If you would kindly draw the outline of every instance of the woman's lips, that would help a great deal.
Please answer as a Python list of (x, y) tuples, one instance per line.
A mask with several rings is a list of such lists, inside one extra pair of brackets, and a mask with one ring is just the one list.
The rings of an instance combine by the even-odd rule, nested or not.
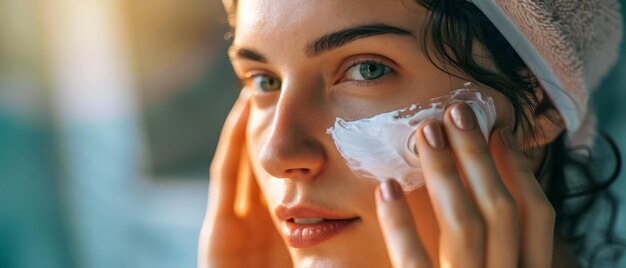
[(283, 221), (282, 234), (290, 246), (296, 248), (303, 248), (315, 246), (338, 235), (343, 231), (347, 229), (360, 219), (358, 218), (352, 218), (348, 219), (325, 219), (318, 223), (306, 224), (302, 224), (296, 223), (297, 219)]
[(359, 221), (359, 217), (341, 215), (335, 212), (319, 208), (300, 206), (287, 207), (280, 205), (275, 211), (278, 218), (282, 220), (281, 232), (289, 246), (296, 248), (303, 248), (315, 246), (338, 235), (352, 226)]

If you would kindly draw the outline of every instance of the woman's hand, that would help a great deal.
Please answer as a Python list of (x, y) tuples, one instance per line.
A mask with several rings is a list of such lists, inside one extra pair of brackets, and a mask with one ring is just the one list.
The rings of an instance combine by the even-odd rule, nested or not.
[(237, 100), (225, 122), (211, 167), (209, 191), (207, 209), (199, 240), (198, 267), (290, 267), (291, 263), (287, 250), (273, 225), (267, 209), (262, 202), (259, 188), (252, 174), (245, 149), (245, 134), (249, 111), (249, 93), (244, 89)]
[[(440, 229), (438, 261), (442, 267), (551, 267), (555, 213), (522, 153), (516, 149), (516, 143), (509, 128), (495, 130), (488, 145), (468, 104), (456, 104), (447, 110), (442, 123), (433, 120), (423, 123), (415, 134), (425, 180), (425, 184)], [(431, 267), (433, 262), (424, 249), (416, 230), (411, 212), (398, 184), (391, 180), (381, 184), (376, 195), (378, 215), (390, 258), (395, 267)]]

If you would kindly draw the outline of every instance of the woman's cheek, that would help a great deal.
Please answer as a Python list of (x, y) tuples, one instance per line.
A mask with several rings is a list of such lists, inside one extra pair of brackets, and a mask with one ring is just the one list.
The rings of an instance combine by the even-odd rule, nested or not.
[(272, 180), (270, 175), (263, 169), (259, 160), (260, 153), (264, 145), (267, 141), (271, 132), (272, 123), (275, 109), (273, 108), (266, 108), (260, 109), (253, 103), (251, 111), (250, 109), (249, 119), (246, 131), (246, 143), (249, 157), (252, 167), (253, 172), (264, 196), (270, 205), (275, 205), (274, 200), (270, 200), (268, 199), (281, 195), (275, 195), (276, 189), (276, 185), (270, 187), (270, 183), (282, 180)]
[(264, 145), (267, 141), (271, 132), (271, 129), (275, 111), (275, 107), (259, 108), (253, 100), (250, 111), (246, 133), (246, 140), (252, 162), (258, 162), (259, 157), (259, 153)]
[(515, 123), (515, 116), (513, 110), (512, 105), (508, 98), (498, 91), (492, 88), (486, 87), (486, 90), (490, 96), (494, 99), (494, 102), (496, 110), (496, 121), (493, 130), (507, 126), (512, 128)]

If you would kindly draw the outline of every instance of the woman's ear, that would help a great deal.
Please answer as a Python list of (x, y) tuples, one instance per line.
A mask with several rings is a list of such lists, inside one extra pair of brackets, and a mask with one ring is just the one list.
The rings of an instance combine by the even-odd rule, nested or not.
[(565, 129), (565, 124), (561, 115), (554, 105), (541, 86), (539, 86), (534, 90), (537, 97), (537, 107), (532, 112), (530, 120), (531, 127), (535, 132), (535, 138), (524, 141), (523, 148), (537, 148), (553, 142)]
[(524, 148), (535, 148), (543, 146), (552, 142), (565, 130), (565, 125), (562, 117), (544, 91), (543, 87), (539, 86), (535, 90), (538, 103), (536, 108), (531, 113), (531, 126), (533, 130), (536, 130), (534, 139), (525, 141)]

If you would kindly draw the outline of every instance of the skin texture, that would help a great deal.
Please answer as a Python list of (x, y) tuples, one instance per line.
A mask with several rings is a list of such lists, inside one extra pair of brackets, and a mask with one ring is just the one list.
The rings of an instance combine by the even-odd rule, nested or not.
[[(397, 109), (443, 95), (471, 80), (455, 78), (439, 70), (425, 57), (419, 45), (420, 29), (427, 13), (423, 7), (409, 1), (337, 0), (312, 1), (302, 0), (242, 0), (237, 5), (236, 29), (231, 58), (236, 74), (244, 83), (244, 88), (225, 124), (211, 170), (208, 208), (199, 242), (199, 267), (289, 267), (514, 267), (550, 267), (553, 257), (554, 212), (533, 174), (541, 161), (540, 147), (538, 157), (528, 157), (516, 149), (523, 144), (543, 145), (552, 141), (563, 129), (541, 119), (537, 126), (545, 130), (539, 142), (523, 140), (521, 133), (514, 133), (512, 145), (508, 146), (499, 138), (513, 126), (514, 116), (507, 100), (498, 91), (475, 83), (476, 88), (493, 97), (496, 104), (497, 118), (490, 142), (486, 143), (478, 128), (464, 130), (457, 127), (452, 114), (459, 115), (466, 121), (476, 120), (464, 105), (454, 105), (446, 111), (443, 122), (430, 121), (421, 125), (416, 136), (427, 186), (406, 194), (392, 196), (393, 182), (379, 187), (378, 182), (356, 177), (345, 164), (325, 130), (334, 123), (335, 118), (358, 119)], [(359, 217), (359, 221), (343, 233), (313, 247), (297, 248), (286, 245), (279, 235), (283, 222), (276, 216), (276, 209), (281, 206), (304, 205), (327, 209), (345, 218)], [(326, 34), (351, 27), (382, 23), (406, 30), (413, 35), (384, 34), (358, 39), (316, 56), (307, 55), (306, 49), (308, 43)], [(389, 67), (391, 71), (373, 81), (357, 81), (352, 68), (356, 60), (373, 61)], [(264, 92), (260, 86), (258, 77), (271, 78), (281, 82), (279, 90)], [(235, 52), (243, 47), (263, 57), (253, 60)], [(437, 141), (438, 149), (428, 144), (428, 139)], [(564, 252), (557, 244), (555, 252)]]

